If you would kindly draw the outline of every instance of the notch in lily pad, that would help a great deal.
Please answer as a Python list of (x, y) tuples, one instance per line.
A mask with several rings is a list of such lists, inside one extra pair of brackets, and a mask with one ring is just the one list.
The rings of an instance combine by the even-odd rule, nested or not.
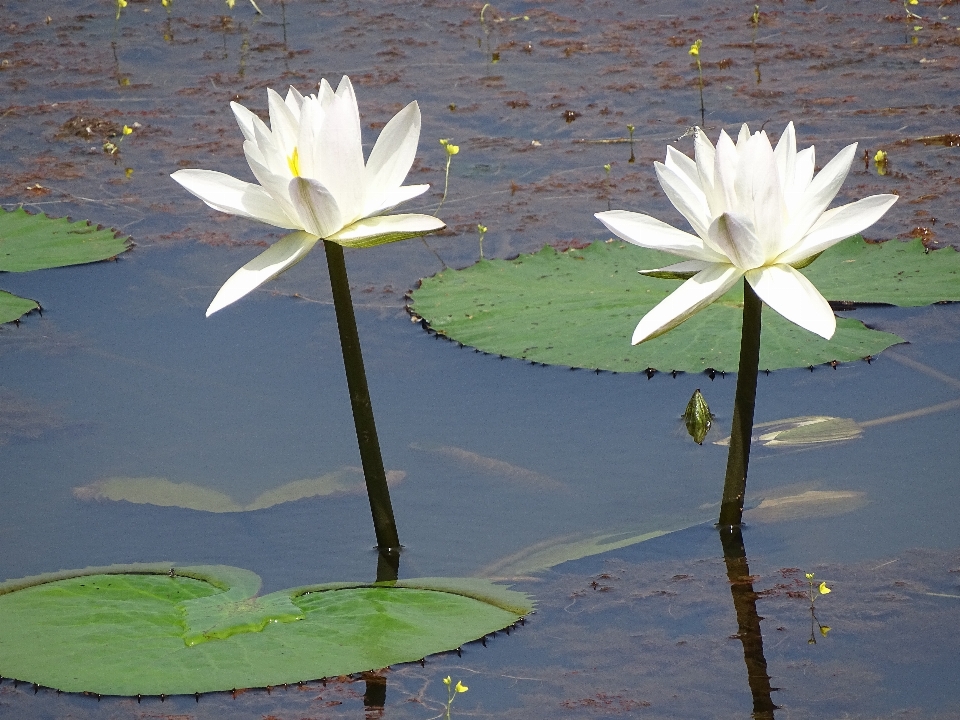
[[(89, 221), (72, 221), (67, 218), (52, 218), (42, 213), (31, 214), (21, 207), (11, 211), (0, 209), (0, 272), (24, 272), (96, 262), (114, 258), (134, 246), (129, 237), (120, 235), (117, 231), (92, 225)], [(0, 323), (14, 322), (33, 310), (40, 310), (40, 304), (35, 300), (0, 291)]]
[(189, 695), (240, 688), (269, 687), (378, 669), (447, 651), (516, 623), (534, 608), (528, 595), (477, 578), (421, 578), (389, 583), (332, 583), (290, 589), (259, 596), (260, 578), (248, 570), (223, 566), (180, 567), (172, 563), (91, 568), (0, 583), (0, 675), (63, 691), (126, 696)]

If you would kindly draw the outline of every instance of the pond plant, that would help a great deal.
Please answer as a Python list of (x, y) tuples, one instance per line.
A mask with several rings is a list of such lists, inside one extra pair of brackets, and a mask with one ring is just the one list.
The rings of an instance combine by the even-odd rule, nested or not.
[(741, 524), (760, 359), (761, 313), (763, 302), (794, 324), (829, 340), (836, 332), (836, 318), (828, 302), (798, 268), (806, 267), (828, 248), (874, 224), (897, 200), (896, 195), (875, 195), (827, 211), (840, 188), (856, 155), (856, 143), (847, 146), (815, 175), (814, 146), (797, 152), (795, 130), (791, 121), (774, 148), (763, 130), (752, 134), (744, 123), (735, 141), (723, 130), (715, 147), (700, 128), (695, 134), (695, 160), (668, 146), (665, 162), (655, 164), (658, 180), (671, 202), (688, 221), (696, 234), (680, 231), (650, 216), (621, 210), (596, 213), (596, 217), (615, 235), (633, 244), (685, 257), (685, 261), (640, 273), (687, 280), (641, 319), (631, 338), (634, 345), (667, 333), (721, 297), (743, 278), (743, 307), (739, 367), (731, 441), (719, 521), (722, 526)]
[(414, 159), (419, 139), (421, 120), (418, 104), (412, 101), (386, 124), (365, 164), (362, 150), (359, 111), (353, 87), (348, 77), (343, 76), (335, 92), (324, 78), (316, 95), (304, 96), (291, 86), (285, 98), (268, 89), (270, 126), (237, 102), (230, 103), (245, 139), (244, 154), (259, 184), (249, 183), (216, 171), (191, 169), (174, 172), (173, 179), (215, 209), (292, 231), (232, 275), (219, 291), (205, 313), (209, 317), (300, 262), (318, 241), (324, 243), (357, 435), (380, 556), (399, 553), (400, 543), (391, 503), (365, 373), (342, 247), (366, 248), (421, 236), (446, 226), (437, 217), (415, 214), (383, 214), (428, 190), (428, 185), (402, 185)]
[[(304, 96), (291, 87), (285, 99), (269, 90), (270, 127), (236, 102), (232, 107), (245, 138), (244, 151), (259, 185), (210, 170), (180, 170), (172, 177), (213, 208), (293, 231), (227, 279), (206, 312), (210, 316), (296, 264), (320, 241), (324, 244), (365, 480), (377, 539), (377, 575), (375, 583), (338, 582), (283, 590), (260, 596), (261, 578), (247, 570), (223, 566), (178, 566), (172, 563), (123, 565), (68, 571), (0, 583), (0, 677), (13, 677), (66, 691), (128, 696), (194, 694), (248, 687), (267, 687), (376, 669), (449, 650), (515, 623), (533, 609), (528, 596), (477, 578), (427, 578), (398, 581), (400, 543), (391, 504), (365, 376), (342, 246), (363, 248), (420, 236), (445, 226), (436, 216), (383, 214), (400, 203), (427, 191), (428, 185), (402, 186), (416, 152), (421, 125), (417, 102), (410, 103), (385, 126), (366, 163), (363, 158), (358, 107), (350, 80), (344, 75), (336, 92), (323, 80), (317, 95)], [(31, 221), (22, 211), (0, 216), (6, 225)], [(458, 682), (453, 695), (467, 689)]]

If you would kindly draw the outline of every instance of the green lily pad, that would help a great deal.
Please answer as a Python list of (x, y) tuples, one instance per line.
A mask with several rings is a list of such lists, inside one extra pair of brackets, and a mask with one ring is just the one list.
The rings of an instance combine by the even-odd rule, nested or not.
[[(97, 227), (86, 221), (71, 221), (66, 218), (53, 219), (43, 214), (29, 214), (22, 207), (9, 212), (0, 208), (0, 272), (22, 272), (96, 262), (114, 257), (133, 247), (129, 238), (118, 235), (114, 230)], [(0, 323), (11, 322), (40, 306), (36, 301), (0, 292)]]
[(5, 291), (0, 291), (0, 324), (16, 321), (24, 315), (40, 307), (36, 301), (14, 295)]
[(261, 579), (250, 571), (222, 566), (174, 567), (167, 563), (90, 568), (0, 583), (0, 675), (66, 691), (128, 696), (190, 694), (250, 687), (266, 687), (378, 669), (452, 649), (512, 624), (533, 609), (528, 596), (480, 579), (428, 578), (380, 584), (336, 583), (285, 590), (257, 597)]
[[(410, 311), (426, 320), (435, 332), (487, 352), (541, 363), (633, 373), (653, 368), (663, 371), (734, 371), (738, 368), (743, 285), (737, 286), (712, 305), (667, 334), (633, 347), (629, 341), (638, 320), (678, 286), (678, 281), (641, 276), (636, 271), (675, 263), (675, 256), (614, 241), (561, 252), (549, 248), (511, 260), (482, 261), (462, 270), (447, 270), (424, 280), (412, 296)], [(951, 249), (925, 254), (918, 241), (886, 250), (854, 237), (826, 252), (805, 270), (827, 298), (875, 303), (922, 304), (936, 300), (960, 300), (960, 285), (957, 281), (960, 257)], [(760, 367), (766, 370), (857, 360), (878, 354), (885, 348), (904, 340), (893, 334), (871, 330), (855, 319), (839, 319), (834, 337), (828, 342), (764, 307)], [(910, 270), (897, 270), (904, 262)]]

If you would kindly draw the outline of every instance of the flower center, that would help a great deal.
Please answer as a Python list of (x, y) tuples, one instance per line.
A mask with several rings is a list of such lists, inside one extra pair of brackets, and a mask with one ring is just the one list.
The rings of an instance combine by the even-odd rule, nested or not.
[(289, 168), (294, 177), (300, 177), (300, 172), (298, 148), (295, 147), (291, 155), (287, 159)]

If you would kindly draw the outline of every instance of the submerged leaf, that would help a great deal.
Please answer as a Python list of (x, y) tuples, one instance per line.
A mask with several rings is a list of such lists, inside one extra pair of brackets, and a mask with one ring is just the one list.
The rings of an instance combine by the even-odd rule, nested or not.
[[(859, 438), (862, 434), (862, 427), (852, 419), (827, 416), (802, 416), (757, 424), (753, 426), (754, 434), (751, 442), (768, 447), (796, 446), (842, 442)], [(728, 446), (731, 438), (727, 436), (713, 444)]]
[[(118, 477), (105, 479), (88, 485), (74, 488), (73, 493), (78, 499), (120, 501), (169, 507), (177, 507), (214, 513), (243, 512), (264, 509), (280, 504), (315, 497), (364, 492), (365, 486), (361, 469), (348, 467), (316, 478), (295, 481), (264, 492), (248, 504), (240, 504), (231, 497), (219, 491), (190, 483), (176, 483), (164, 478), (149, 477), (145, 478)], [(406, 477), (404, 471), (387, 471), (387, 480), (392, 486)]]
[(338, 583), (286, 590), (256, 598), (261, 580), (251, 572), (230, 567), (179, 567), (155, 563), (73, 571), (0, 583), (0, 674), (60, 690), (111, 695), (171, 695), (279, 685), (355, 673), (419, 659), (430, 654), (449, 650), (510, 625), (533, 608), (528, 596), (480, 579), (432, 578), (400, 581), (394, 584)]
[[(718, 301), (667, 334), (632, 347), (629, 340), (639, 319), (674, 290), (678, 282), (639, 275), (638, 270), (669, 265), (674, 256), (613, 241), (559, 253), (551, 247), (510, 261), (482, 261), (462, 270), (447, 270), (424, 280), (412, 297), (410, 311), (425, 319), (435, 332), (491, 353), (551, 364), (626, 372), (648, 370), (700, 372), (708, 369), (736, 372), (738, 365), (742, 315), (742, 286), (738, 284)], [(829, 342), (802, 329), (764, 307), (760, 368), (767, 370), (855, 360), (876, 355), (902, 338), (867, 328), (855, 319), (839, 319), (835, 335)], [(850, 286), (861, 288), (860, 296), (879, 302), (917, 297), (924, 278), (951, 276), (955, 284), (938, 284), (938, 300), (960, 299), (960, 285), (950, 273), (955, 252), (930, 262), (914, 258), (924, 269), (906, 293), (883, 295), (884, 288), (898, 283), (896, 272), (886, 263), (873, 264), (875, 246), (853, 238), (823, 253), (804, 273), (820, 267), (827, 276), (836, 264), (848, 265), (845, 253), (864, 246), (856, 272), (814, 279), (827, 298), (847, 298)]]

